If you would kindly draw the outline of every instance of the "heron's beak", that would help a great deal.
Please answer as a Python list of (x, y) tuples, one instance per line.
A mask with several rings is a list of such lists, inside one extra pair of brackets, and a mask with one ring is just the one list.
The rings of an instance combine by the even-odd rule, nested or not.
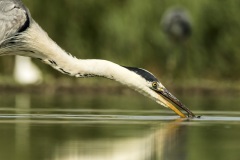
[[(188, 117), (192, 117), (192, 118), (196, 116), (185, 106), (174, 96), (165, 88), (160, 88), (156, 90), (155, 90), (159, 95), (160, 97), (159, 98), (166, 106), (167, 107), (174, 111), (177, 114), (181, 117), (184, 118)], [(182, 109), (183, 110), (187, 112), (187, 116), (181, 112), (180, 109)], [(177, 108), (181, 108), (179, 109)]]

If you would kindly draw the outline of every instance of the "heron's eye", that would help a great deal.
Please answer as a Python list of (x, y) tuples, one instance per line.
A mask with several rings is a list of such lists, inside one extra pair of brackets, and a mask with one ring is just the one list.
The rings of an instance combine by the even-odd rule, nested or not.
[(152, 82), (152, 87), (155, 89), (159, 88), (158, 87), (158, 83), (156, 82)]

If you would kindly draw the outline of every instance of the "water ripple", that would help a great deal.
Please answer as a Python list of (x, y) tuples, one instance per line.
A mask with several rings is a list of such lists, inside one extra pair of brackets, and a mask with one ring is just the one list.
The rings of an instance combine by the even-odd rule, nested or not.
[[(42, 121), (56, 121), (60, 122), (67, 121), (76, 121), (80, 122), (87, 121), (102, 121), (106, 122), (112, 121), (110, 122), (116, 121), (137, 122), (162, 121), (166, 122), (167, 121), (173, 121), (181, 118), (175, 115), (166, 115), (164, 114), (158, 115), (146, 113), (146, 115), (142, 112), (137, 113), (137, 115), (120, 114), (114, 113), (116, 114), (89, 114), (89, 110), (88, 112), (81, 112), (77, 114), (70, 113), (32, 113), (26, 114), (16, 113), (12, 113), (0, 114), (0, 122), (9, 121), (14, 120), (12, 121), (16, 122), (16, 120), (21, 121), (23, 120), (28, 121), (35, 121), (33, 120)], [(232, 114), (229, 112), (219, 112), (215, 113), (211, 112), (209, 113), (205, 112), (207, 113), (202, 114), (201, 118), (187, 119), (181, 119), (185, 122), (193, 122), (197, 123), (210, 122), (240, 122), (240, 117), (237, 113)]]

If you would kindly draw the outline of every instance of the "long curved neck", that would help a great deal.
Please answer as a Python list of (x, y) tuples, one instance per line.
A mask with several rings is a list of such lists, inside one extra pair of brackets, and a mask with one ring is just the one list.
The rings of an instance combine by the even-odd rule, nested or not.
[(55, 43), (41, 28), (37, 23), (33, 21), (30, 27), (22, 36), (23, 41), (25, 42), (26, 48), (31, 48), (31, 52), (27, 53), (27, 56), (35, 57), (40, 59), (62, 73), (77, 77), (85, 77), (98, 76), (107, 78), (115, 80), (123, 84), (131, 87), (138, 91), (148, 89), (144, 84), (146, 83), (144, 79), (135, 73), (119, 65), (109, 61), (103, 60), (88, 59), (84, 60), (76, 58), (66, 52)]

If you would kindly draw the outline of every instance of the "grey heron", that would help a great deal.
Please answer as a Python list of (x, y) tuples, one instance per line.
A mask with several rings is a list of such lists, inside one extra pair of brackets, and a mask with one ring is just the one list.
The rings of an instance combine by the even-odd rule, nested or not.
[(191, 35), (192, 33), (192, 29), (191, 18), (187, 10), (182, 7), (173, 7), (169, 9), (168, 9), (164, 14), (161, 22), (164, 32), (168, 35), (170, 39), (176, 42), (179, 42), (187, 40)]
[[(49, 65), (55, 69), (65, 74), (76, 77), (103, 77), (117, 81), (133, 89), (154, 100), (162, 106), (172, 109), (175, 113), (184, 118), (189, 117), (195, 117), (195, 115), (176, 98), (170, 93), (152, 73), (140, 68), (119, 66), (118, 64), (105, 60), (89, 59), (78, 59), (65, 51), (55, 43), (41, 27), (35, 22), (30, 13), (21, 0), (0, 0), (0, 55), (18, 55), (36, 58)], [(180, 109), (186, 111), (185, 115)]]

